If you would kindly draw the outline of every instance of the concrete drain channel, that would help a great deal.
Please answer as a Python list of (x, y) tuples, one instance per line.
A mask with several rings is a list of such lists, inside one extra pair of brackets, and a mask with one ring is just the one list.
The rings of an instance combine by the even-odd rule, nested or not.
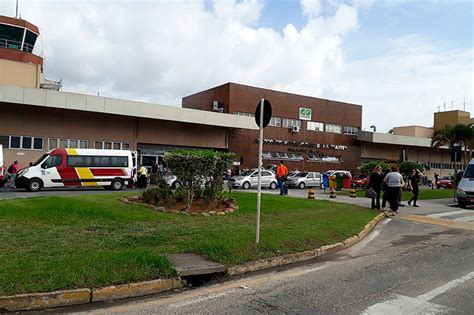
[(179, 276), (185, 281), (185, 285), (189, 287), (194, 287), (203, 285), (210, 282), (218, 280), (225, 276), (226, 268), (224, 265), (208, 260), (199, 255), (193, 254), (173, 254), (167, 256), (173, 264)]

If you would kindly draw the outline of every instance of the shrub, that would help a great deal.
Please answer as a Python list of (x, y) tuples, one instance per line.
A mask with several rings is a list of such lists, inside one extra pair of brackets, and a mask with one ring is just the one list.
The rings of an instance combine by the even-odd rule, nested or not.
[(159, 200), (160, 201), (158, 188), (150, 188), (152, 189), (147, 189), (142, 192), (142, 200), (146, 203), (155, 204), (159, 204)]
[(182, 186), (180, 186), (174, 191), (173, 196), (175, 201), (178, 202), (183, 202), (187, 197), (187, 193), (186, 189)]
[(391, 166), (392, 165), (385, 162), (375, 161), (371, 161), (371, 162), (364, 164), (361, 168), (361, 173), (367, 174), (371, 174), (376, 166), (379, 165), (382, 167), (382, 172), (386, 172), (385, 171), (390, 169)]
[(408, 161), (400, 164), (400, 173), (404, 174), (406, 176), (410, 175), (413, 169), (418, 169), (421, 173), (424, 169), (422, 165), (417, 162), (412, 161)]

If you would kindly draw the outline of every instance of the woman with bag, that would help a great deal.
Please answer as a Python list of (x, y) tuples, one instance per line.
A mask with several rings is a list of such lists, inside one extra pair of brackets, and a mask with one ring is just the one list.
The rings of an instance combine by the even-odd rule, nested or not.
[(383, 178), (382, 173), (382, 169), (380, 165), (377, 165), (370, 176), (368, 186), (369, 190), (367, 191), (366, 195), (372, 199), (371, 204), (371, 209), (375, 209), (380, 210), (380, 198), (382, 186)]

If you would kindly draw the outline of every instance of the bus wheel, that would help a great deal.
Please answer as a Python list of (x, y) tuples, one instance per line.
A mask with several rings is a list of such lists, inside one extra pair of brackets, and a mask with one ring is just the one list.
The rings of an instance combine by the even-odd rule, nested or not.
[(37, 179), (30, 179), (32, 180), (28, 181), (26, 189), (30, 192), (36, 192), (41, 190), (42, 186), (42, 184), (41, 180)]
[(111, 185), (111, 189), (116, 190), (121, 190), (123, 188), (123, 184), (124, 185), (122, 180), (118, 179), (114, 179), (113, 181), (112, 179)]

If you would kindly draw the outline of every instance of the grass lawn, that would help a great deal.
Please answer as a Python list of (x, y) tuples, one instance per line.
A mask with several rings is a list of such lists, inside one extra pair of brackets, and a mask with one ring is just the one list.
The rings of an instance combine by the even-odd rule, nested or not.
[(94, 287), (171, 276), (175, 271), (163, 254), (172, 253), (198, 253), (229, 266), (271, 256), (317, 248), (323, 245), (341, 241), (361, 231), (366, 223), (379, 214), (365, 208), (326, 201), (289, 198), (264, 194), (262, 198), (261, 237), (260, 245), (255, 245), (255, 230), (256, 194), (236, 193), (231, 194), (237, 200), (241, 209), (231, 215), (206, 217), (157, 212), (140, 205), (130, 205), (120, 202), (118, 194), (91, 195), (60, 197), (46, 197), (0, 201), (0, 295), (49, 291), (59, 289)]
[[(419, 200), (438, 199), (449, 198), (453, 198), (453, 193), (454, 195), (453, 189), (422, 189), (419, 193)], [(402, 200), (407, 201), (412, 197), (412, 192), (404, 191), (402, 196)], [(358, 188), (356, 191), (357, 197), (365, 197), (365, 190)], [(343, 195), (350, 196), (350, 190), (344, 190), (335, 192), (339, 195)]]

